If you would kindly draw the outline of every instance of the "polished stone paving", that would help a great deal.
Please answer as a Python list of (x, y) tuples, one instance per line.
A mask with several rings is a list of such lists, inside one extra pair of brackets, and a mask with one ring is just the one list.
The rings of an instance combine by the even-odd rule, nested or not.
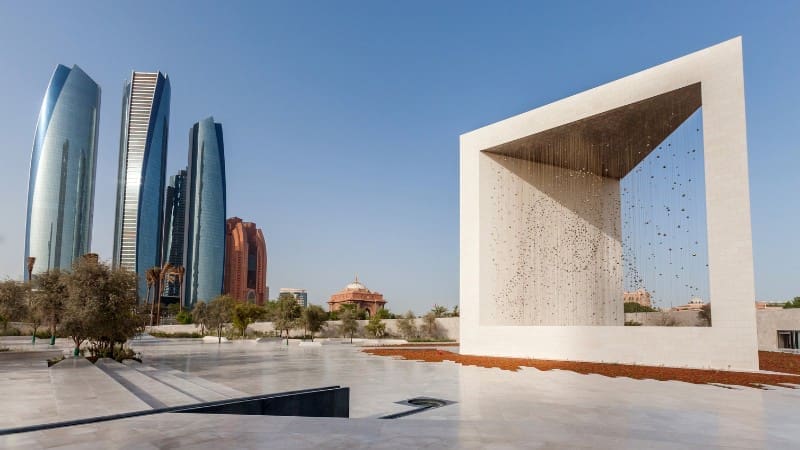
[[(779, 388), (764, 390), (750, 388), (732, 389), (706, 385), (606, 377), (527, 368), (514, 372), (444, 363), (426, 363), (367, 355), (350, 345), (336, 344), (313, 348), (266, 343), (240, 342), (219, 345), (183, 340), (134, 344), (144, 354), (144, 364), (155, 370), (190, 375), (249, 395), (332, 385), (351, 387), (351, 419), (169, 414), (0, 437), (0, 447), (21, 448), (89, 447), (102, 448), (262, 448), (583, 448), (800, 448), (800, 390)], [(376, 417), (409, 409), (394, 402), (420, 395), (455, 401), (452, 405), (393, 420), (381, 420)]]

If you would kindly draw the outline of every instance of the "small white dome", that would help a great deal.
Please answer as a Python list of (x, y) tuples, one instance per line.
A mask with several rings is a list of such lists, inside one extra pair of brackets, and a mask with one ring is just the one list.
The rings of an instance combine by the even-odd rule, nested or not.
[(355, 282), (348, 284), (346, 287), (347, 290), (353, 290), (366, 289), (366, 287), (362, 284), (358, 282)]
[(363, 284), (359, 282), (358, 277), (356, 274), (355, 281), (347, 285), (345, 289), (348, 290), (365, 290), (367, 289)]

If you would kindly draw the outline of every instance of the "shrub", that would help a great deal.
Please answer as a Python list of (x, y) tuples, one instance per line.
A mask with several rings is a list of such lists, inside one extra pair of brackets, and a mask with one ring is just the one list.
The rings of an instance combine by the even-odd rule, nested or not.
[(436, 314), (432, 311), (426, 314), (423, 318), (423, 323), (420, 329), (421, 334), (425, 337), (432, 340), (437, 340), (441, 338), (441, 333), (437, 323), (436, 322)]
[(115, 347), (112, 356), (112, 358), (118, 362), (122, 362), (127, 359), (131, 359), (140, 363), (142, 362), (141, 358), (141, 354), (136, 352), (132, 349), (124, 346), (118, 346), (120, 347)]
[(381, 339), (386, 333), (386, 324), (382, 322), (382, 321), (379, 315), (375, 315), (370, 318), (368, 323), (365, 328), (369, 336)]
[(20, 330), (14, 327), (8, 327), (4, 330), (0, 328), (0, 336), (21, 336), (21, 334)]
[(640, 304), (635, 302), (624, 302), (624, 312), (627, 313), (651, 312), (655, 312), (656, 309), (646, 306)]
[(401, 336), (410, 341), (410, 340), (418, 337), (418, 330), (415, 323), (416, 317), (414, 313), (410, 309), (407, 313), (397, 320), (396, 324), (399, 332)]
[(49, 339), (51, 336), (50, 330), (43, 330), (39, 329), (41, 330), (37, 330), (35, 334), (37, 339)]
[(634, 321), (625, 321), (624, 325), (627, 326), (641, 326), (642, 324), (642, 323)]
[(165, 338), (202, 338), (204, 335), (198, 332), (181, 332), (169, 333), (158, 331), (150, 331), (149, 334), (154, 337)]
[(193, 322), (191, 313), (186, 311), (187, 310), (182, 310), (184, 311), (180, 311), (176, 316), (176, 319), (177, 323), (182, 324), (192, 324)]

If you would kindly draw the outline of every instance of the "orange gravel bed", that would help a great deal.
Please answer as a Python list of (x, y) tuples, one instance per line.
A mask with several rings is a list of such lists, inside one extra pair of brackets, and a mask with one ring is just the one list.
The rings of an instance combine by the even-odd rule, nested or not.
[(760, 352), (761, 370), (790, 372), (795, 374), (772, 374), (715, 370), (678, 368), (619, 364), (512, 358), (463, 355), (444, 350), (428, 349), (384, 348), (371, 348), (362, 350), (373, 355), (399, 357), (404, 359), (431, 362), (453, 361), (458, 364), (515, 371), (523, 367), (530, 367), (544, 371), (556, 369), (570, 371), (582, 374), (595, 374), (610, 377), (626, 377), (634, 379), (650, 379), (662, 381), (679, 381), (697, 384), (716, 384), (758, 387), (767, 385), (789, 387), (785, 384), (800, 384), (800, 356), (773, 352)]
[(456, 342), (449, 342), (437, 343), (426, 342), (422, 343), (418, 343), (396, 344), (383, 345), (376, 347), (371, 348), (396, 348), (419, 347), (458, 347), (460, 344)]

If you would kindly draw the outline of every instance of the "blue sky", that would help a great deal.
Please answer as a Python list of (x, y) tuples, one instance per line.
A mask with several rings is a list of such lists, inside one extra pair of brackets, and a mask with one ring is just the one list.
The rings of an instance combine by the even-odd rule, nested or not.
[(800, 111), (800, 2), (430, 2), (85, 2), (0, 2), (0, 121), (3, 136), (0, 207), (6, 214), (0, 222), (0, 276), (22, 276), (26, 191), (33, 132), (45, 87), (56, 64), (79, 64), (103, 89), (94, 221), (93, 249), (107, 259), (111, 254), (122, 85), (132, 70), (161, 70), (171, 75), (172, 91), (169, 173), (185, 165), (190, 125), (211, 114), (224, 126), (228, 183), (228, 213), (258, 223), (268, 239), (270, 288), (306, 287), (311, 303), (322, 303), (357, 274), (368, 287), (384, 292), (392, 311), (426, 311), (434, 303), (452, 306), (458, 302), (458, 136), (465, 132), (739, 35), (744, 39), (750, 173), (757, 298), (783, 299), (800, 294), (800, 240), (797, 235), (800, 154), (796, 133)]

